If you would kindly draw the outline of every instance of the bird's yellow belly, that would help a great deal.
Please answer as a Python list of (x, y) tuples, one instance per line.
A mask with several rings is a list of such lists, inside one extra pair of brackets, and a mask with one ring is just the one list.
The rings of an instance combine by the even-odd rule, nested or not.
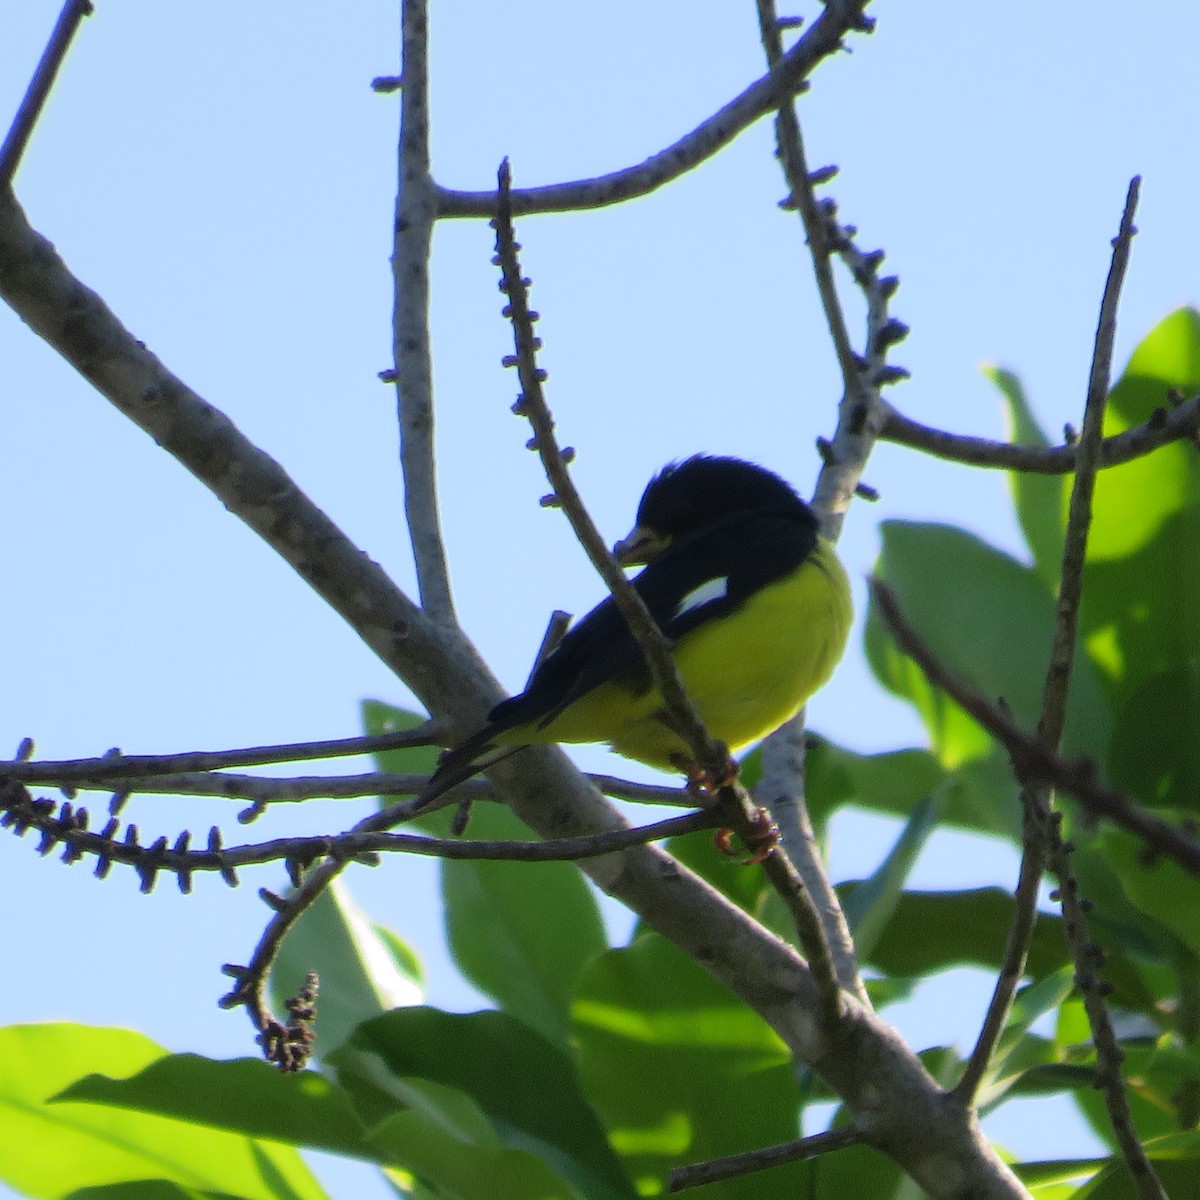
[[(795, 574), (760, 590), (732, 615), (702, 626), (683, 636), (674, 653), (685, 686), (710, 734), (736, 749), (760, 739), (792, 717), (831, 674), (842, 653), (851, 621), (848, 581), (833, 552), (820, 552)], [(677, 757), (691, 758), (681, 738), (654, 716), (663, 706), (656, 690), (632, 691), (630, 684), (612, 680), (572, 704), (538, 735), (548, 741), (608, 741), (619, 754), (667, 769), (678, 766)]]

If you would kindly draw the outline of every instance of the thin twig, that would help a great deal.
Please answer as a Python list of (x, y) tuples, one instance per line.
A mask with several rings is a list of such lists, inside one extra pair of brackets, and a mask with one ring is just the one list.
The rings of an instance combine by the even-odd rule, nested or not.
[(31, 136), (74, 37), (84, 18), (93, 12), (93, 5), (87, 0), (66, 0), (52, 33), (0, 150), (0, 187), (7, 187), (11, 185)]
[[(554, 492), (554, 502), (561, 506), (584, 550), (603, 579), (640, 648), (655, 688), (661, 694), (672, 729), (679, 733), (698, 764), (714, 779), (727, 772), (728, 748), (710, 737), (685, 690), (671, 652), (672, 648), (596, 529), (566, 469), (571, 456), (558, 447), (553, 421), (541, 387), (545, 374), (536, 364), (538, 342), (533, 333), (534, 314), (530, 312), (527, 299), (528, 280), (522, 276), (507, 198), (510, 178), (507, 159), (499, 174), (499, 211), (496, 219), (497, 253), (514, 333), (516, 353), (507, 363), (518, 370), (522, 391), (513, 410), (527, 417), (534, 431), (533, 447), (538, 452)], [(794, 866), (779, 848), (764, 860), (764, 871), (794, 916), (800, 940), (818, 986), (824, 1020), (831, 1025), (843, 1014), (841, 990), (819, 915)], [(739, 836), (748, 841), (759, 835), (758, 810), (741, 785), (721, 787), (716, 801)]]
[(721, 817), (712, 810), (697, 810), (638, 827), (625, 827), (596, 834), (531, 842), (508, 840), (468, 840), (386, 832), (379, 828), (379, 813), (373, 813), (345, 834), (289, 837), (229, 847), (222, 845), (203, 850), (190, 850), (190, 834), (183, 834), (173, 847), (148, 847), (139, 842), (137, 832), (118, 838), (120, 826), (110, 821), (100, 833), (88, 829), (88, 810), (32, 798), (22, 786), (6, 780), (6, 789), (0, 801), (1, 823), (21, 836), (32, 828), (45, 836), (39, 852), (48, 854), (59, 842), (69, 849), (72, 861), (85, 854), (116, 863), (186, 876), (194, 872), (225, 872), (235, 868), (277, 862), (290, 862), (309, 865), (321, 859), (354, 860), (378, 853), (405, 853), (438, 858), (519, 861), (575, 861), (718, 825)]
[[(1136, 231), (1134, 221), (1141, 181), (1136, 175), (1130, 182), (1119, 232), (1113, 243), (1113, 254), (1099, 317), (1081, 440), (1075, 490), (1072, 494), (1058, 608), (1061, 624), (1070, 626), (1071, 637), (1056, 641), (1047, 681), (1048, 690), (1053, 676), (1062, 680), (1063, 701), (1038, 729), (1043, 743), (1058, 745), (1065, 720), (1065, 691), (1073, 654), (1096, 469), (1096, 459), (1105, 402), (1109, 390), (1119, 297)], [(1070, 848), (1056, 837), (1050, 839), (1050, 864), (1057, 877), (1068, 938), (1098, 1060), (1097, 1083), (1103, 1093), (1114, 1135), (1142, 1200), (1167, 1200), (1166, 1193), (1152, 1166), (1136, 1130), (1121, 1067), (1123, 1058), (1097, 972), (1103, 956), (1089, 934), (1089, 919), (1070, 864)], [(1083, 531), (1072, 537), (1075, 526)]]
[(505, 311), (513, 325), (516, 353), (506, 364), (517, 369), (522, 391), (513, 411), (528, 418), (535, 435), (531, 446), (539, 455), (553, 490), (553, 503), (561, 507), (586, 554), (605, 583), (642, 652), (654, 686), (662, 696), (672, 724), (702, 766), (712, 766), (714, 777), (721, 775), (728, 757), (727, 749), (710, 738), (684, 688), (671, 654), (671, 644), (658, 628), (640, 595), (634, 590), (589, 515), (566, 467), (573, 452), (559, 448), (554, 432), (554, 423), (541, 387), (546, 374), (535, 364), (538, 341), (532, 331), (537, 316), (528, 307), (527, 292), (529, 281), (522, 277), (508, 200), (511, 169), (506, 159), (499, 174), (499, 212), (496, 219), (497, 261), (503, 276), (502, 288), (509, 300)]
[(394, 292), (393, 343), (406, 512), (422, 606), (435, 622), (448, 624), (454, 621), (454, 608), (438, 511), (435, 464), (432, 365), (429, 330), (430, 256), (437, 201), (430, 170), (427, 21), (426, 0), (404, 0), (402, 7), (403, 79), (399, 159), (399, 183), (395, 209), (393, 265)]
[[(0, 764), (0, 778), (13, 778), (28, 785), (59, 787), (74, 792), (101, 792), (146, 795), (202, 796), (251, 801), (263, 804), (302, 802), (314, 799), (349, 799), (367, 796), (417, 795), (428, 785), (429, 775), (374, 772), (350, 775), (302, 776), (283, 778), (201, 771), (168, 774), (78, 775), (72, 763), (60, 764), (32, 762)], [(682, 788), (634, 782), (603, 774), (586, 775), (605, 796), (653, 805), (694, 806), (694, 799)], [(495, 788), (487, 780), (477, 779), (460, 784), (455, 793), (477, 799), (495, 798)], [(64, 766), (70, 770), (60, 773), (57, 766)]]
[[(1080, 441), (1075, 448), (1077, 465), (1070, 501), (1052, 643), (1043, 689), (1037, 736), (1052, 753), (1060, 751), (1066, 716), (1070, 680), (1078, 633), (1078, 617), (1106, 401), (1109, 389), (1117, 306), (1132, 243), (1139, 180), (1135, 178), (1130, 185), (1102, 299), (1089, 377)], [(1003, 961), (977, 1042), (955, 1091), (964, 1104), (972, 1104), (1008, 1018), (1017, 987), (1024, 974), (1036, 916), (1038, 891), (1054, 830), (1050, 817), (1054, 795), (1043, 783), (1023, 786), (1023, 856)]]
[(1011, 716), (955, 675), (932, 653), (903, 613), (893, 591), (878, 577), (868, 579), (869, 589), (880, 614), (901, 650), (915, 661), (930, 682), (944, 691), (1002, 744), (1016, 766), (1020, 778), (1040, 781), (1072, 796), (1096, 818), (1107, 819), (1142, 839), (1154, 851), (1173, 860), (1191, 874), (1200, 876), (1200, 843), (1188, 832), (1154, 816), (1129, 797), (1099, 780), (1094, 762), (1088, 759), (1064, 760), (1047, 749), (1036, 735), (1019, 726)]
[(122, 783), (142, 778), (187, 773), (204, 773), (228, 767), (243, 767), (371, 754), (408, 747), (440, 745), (446, 735), (443, 723), (428, 720), (416, 728), (369, 736), (215, 751), (182, 753), (156, 756), (130, 756), (112, 752), (100, 757), (72, 760), (34, 760), (26, 758), (0, 762), (0, 775), (40, 784), (88, 786), (106, 781)]
[[(917, 449), (944, 460), (980, 467), (1012, 470), (1037, 474), (1066, 474), (1076, 470), (1079, 451), (1077, 443), (1048, 447), (1000, 442), (989, 439), (951, 433), (916, 422), (885, 403), (883, 423), (879, 432), (880, 439)], [(1187, 439), (1195, 443), (1200, 433), (1200, 395), (1176, 402), (1166, 395), (1164, 407), (1157, 410), (1147, 421), (1101, 440), (1098, 450), (1098, 466), (1103, 469), (1129, 462), (1173, 441)]]
[[(795, 94), (820, 62), (840, 49), (843, 38), (851, 31), (869, 31), (872, 23), (862, 15), (870, 0), (856, 0), (845, 5), (827, 6), (779, 64), (680, 140), (638, 165), (590, 179), (512, 191), (510, 208), (514, 215), (594, 209), (647, 194), (672, 181), (714, 155), (748, 127), (778, 106), (782, 98)], [(497, 210), (497, 193), (492, 191), (466, 191), (438, 188), (439, 217), (493, 217)]]
[[(805, 715), (803, 711), (766, 739), (762, 747), (763, 772), (755, 793), (767, 805), (780, 828), (783, 844), (818, 916), (839, 985), (856, 996), (867, 1009), (871, 1006), (860, 972), (849, 926), (825, 867), (807, 809), (804, 790)], [(780, 104), (775, 124), (778, 155), (791, 196), (799, 210), (807, 234), (817, 286), (847, 394), (862, 392), (861, 363), (853, 350), (832, 272), (826, 222), (819, 214), (793, 98), (789, 94)], [(760, 36), (769, 67), (773, 70), (784, 56), (778, 17), (773, 0), (757, 0)], [(833, 532), (830, 512), (818, 513), (828, 531)]]
[[(813, 181), (807, 161), (800, 124), (795, 111), (791, 94), (781, 99), (776, 118), (776, 143), (781, 166), (789, 189), (789, 205), (795, 205), (806, 231), (819, 295), (847, 394), (862, 396), (862, 365), (852, 346), (847, 324), (833, 276), (831, 257), (833, 247), (827, 235), (828, 225), (819, 214)], [(785, 57), (775, 0), (756, 0), (760, 36), (769, 67), (774, 70)]]
[(789, 1163), (810, 1159), (835, 1150), (864, 1143), (867, 1139), (861, 1130), (851, 1125), (802, 1138), (792, 1142), (694, 1164), (670, 1171), (668, 1191), (673, 1193)]

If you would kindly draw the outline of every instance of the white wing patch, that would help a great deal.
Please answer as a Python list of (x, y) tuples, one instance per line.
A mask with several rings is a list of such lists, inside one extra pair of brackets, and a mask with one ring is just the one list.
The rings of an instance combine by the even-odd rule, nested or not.
[(676, 609), (672, 619), (676, 620), (686, 614), (712, 602), (722, 599), (727, 595), (728, 585), (728, 576), (711, 579), (695, 588), (682, 599)]

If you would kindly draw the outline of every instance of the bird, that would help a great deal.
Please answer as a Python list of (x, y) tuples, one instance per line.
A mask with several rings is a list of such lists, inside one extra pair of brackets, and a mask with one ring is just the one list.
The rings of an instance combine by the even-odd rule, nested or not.
[[(708, 732), (734, 752), (762, 738), (794, 716), (831, 675), (844, 650), (852, 619), (849, 581), (831, 542), (820, 534), (816, 515), (783, 478), (762, 466), (738, 458), (699, 454), (667, 465), (649, 481), (640, 500), (634, 529), (612, 549), (622, 566), (644, 566), (631, 582), (669, 642), (682, 682)], [(682, 770), (694, 781), (694, 755), (673, 727), (625, 620), (610, 595), (572, 626), (534, 670), (524, 691), (495, 705), (482, 728), (445, 753), (413, 807), (415, 811), (516, 750), (532, 744), (606, 742), (618, 754), (663, 770)]]

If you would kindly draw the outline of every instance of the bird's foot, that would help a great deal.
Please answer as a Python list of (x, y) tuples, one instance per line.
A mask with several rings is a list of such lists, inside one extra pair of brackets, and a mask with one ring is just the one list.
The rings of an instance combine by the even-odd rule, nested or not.
[(730, 756), (726, 756), (725, 763), (719, 772), (714, 772), (694, 761), (681, 759), (677, 760), (677, 765), (685, 772), (687, 779), (687, 790), (697, 799), (703, 802), (711, 800), (724, 788), (731, 786), (739, 777), (739, 764)]
[[(742, 861), (742, 865), (753, 865), (762, 862), (773, 853), (780, 840), (780, 829), (768, 811), (762, 807), (754, 807), (749, 828), (739, 836), (742, 844), (751, 854)], [(718, 850), (726, 856), (734, 857), (742, 852), (733, 846), (734, 829), (721, 827), (714, 836), (714, 842)]]

